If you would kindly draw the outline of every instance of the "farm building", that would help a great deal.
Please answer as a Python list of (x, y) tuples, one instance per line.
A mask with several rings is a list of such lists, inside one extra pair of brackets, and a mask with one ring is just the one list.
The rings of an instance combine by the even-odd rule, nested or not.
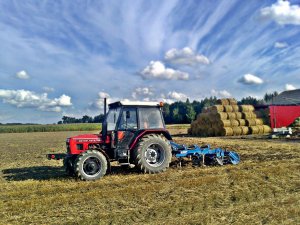
[(268, 102), (270, 113), (270, 119), (271, 127), (273, 128), (286, 127), (293, 123), (296, 118), (300, 117), (300, 89), (295, 89), (297, 90), (285, 91), (281, 93), (277, 96), (272, 99), (272, 101)]

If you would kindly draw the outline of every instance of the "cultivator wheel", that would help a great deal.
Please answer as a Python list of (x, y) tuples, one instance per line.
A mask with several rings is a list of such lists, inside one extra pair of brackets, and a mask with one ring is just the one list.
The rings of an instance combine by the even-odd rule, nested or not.
[(170, 161), (171, 163), (172, 151), (171, 146), (167, 140), (163, 137), (159, 135), (155, 134), (150, 134), (143, 137), (139, 142), (133, 152), (133, 157), (136, 167), (145, 173), (157, 173), (165, 171), (167, 167), (169, 167)]
[(75, 175), (82, 180), (94, 180), (98, 179), (102, 177), (106, 174), (107, 168), (107, 162), (106, 158), (100, 151), (94, 150), (88, 150), (79, 155), (75, 161)]

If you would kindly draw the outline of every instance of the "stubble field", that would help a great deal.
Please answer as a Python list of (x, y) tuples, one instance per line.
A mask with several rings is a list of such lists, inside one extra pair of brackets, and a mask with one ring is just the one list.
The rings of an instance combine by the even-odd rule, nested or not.
[[(113, 173), (100, 180), (92, 182), (82, 182), (66, 176), (61, 166), (63, 162), (57, 161), (50, 161), (45, 158), (45, 154), (51, 152), (65, 152), (65, 138), (82, 133), (90, 133), (89, 131), (69, 132), (24, 133), (0, 134), (1, 157), (0, 162), (0, 224), (300, 224), (300, 142), (292, 141), (257, 139), (223, 138), (207, 138), (185, 137), (175, 135), (174, 140), (179, 143), (202, 145), (208, 143), (215, 147), (225, 147), (230, 148), (239, 153), (242, 161), (238, 166), (229, 165), (221, 167), (205, 167), (195, 168), (188, 166), (180, 168), (172, 167), (167, 172), (155, 175), (141, 174), (132, 169), (121, 170), (116, 165), (113, 169)], [(185, 133), (181, 130), (171, 129), (172, 133)]]

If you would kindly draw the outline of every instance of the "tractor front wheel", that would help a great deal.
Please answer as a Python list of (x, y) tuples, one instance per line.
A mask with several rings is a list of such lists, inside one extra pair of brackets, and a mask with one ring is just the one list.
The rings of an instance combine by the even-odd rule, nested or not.
[(102, 177), (106, 174), (107, 168), (107, 162), (106, 158), (100, 151), (94, 150), (86, 150), (88, 151), (84, 152), (78, 156), (75, 162), (75, 172), (76, 176), (83, 180), (94, 180), (98, 179)]
[(145, 173), (159, 173), (164, 171), (168, 168), (171, 161), (172, 154), (171, 147), (168, 141), (163, 137), (159, 135), (155, 134), (151, 134), (143, 137), (139, 142), (135, 148), (133, 152), (133, 157), (136, 167)]

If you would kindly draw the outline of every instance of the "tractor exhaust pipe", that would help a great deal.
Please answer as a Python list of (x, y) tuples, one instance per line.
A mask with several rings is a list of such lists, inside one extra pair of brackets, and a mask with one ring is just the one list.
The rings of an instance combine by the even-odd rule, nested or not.
[(104, 98), (104, 115), (106, 118), (107, 106), (107, 98)]

